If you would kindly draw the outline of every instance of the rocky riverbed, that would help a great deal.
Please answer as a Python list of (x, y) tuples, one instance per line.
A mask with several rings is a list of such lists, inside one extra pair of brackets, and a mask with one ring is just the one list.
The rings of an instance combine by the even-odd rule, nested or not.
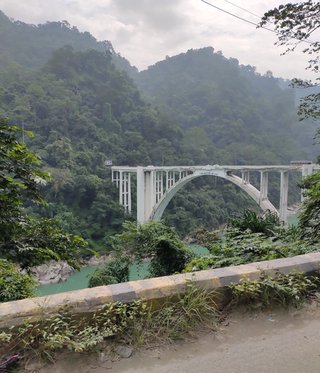
[[(53, 260), (44, 264), (29, 268), (32, 274), (39, 283), (40, 285), (53, 284), (62, 282), (66, 281), (75, 270), (65, 261), (53, 261)], [(103, 264), (110, 260), (110, 255), (102, 255), (98, 257), (94, 256), (84, 261), (83, 266), (98, 266)]]

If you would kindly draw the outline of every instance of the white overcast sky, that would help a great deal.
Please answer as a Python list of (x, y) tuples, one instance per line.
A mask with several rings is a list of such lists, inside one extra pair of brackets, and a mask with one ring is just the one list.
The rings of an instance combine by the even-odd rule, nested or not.
[[(10, 17), (28, 23), (36, 24), (51, 21), (66, 20), (72, 25), (77, 26), (80, 31), (88, 31), (99, 40), (110, 40), (116, 51), (126, 58), (141, 70), (158, 61), (164, 59), (166, 55), (172, 56), (188, 50), (209, 46), (214, 47), (216, 51), (221, 50), (225, 56), (237, 58), (241, 64), (248, 64), (256, 66), (260, 74), (270, 70), (277, 76), (286, 78), (299, 77), (309, 77), (305, 70), (307, 57), (299, 52), (280, 57), (282, 49), (273, 45), (277, 38), (273, 33), (260, 29), (234, 18), (211, 7), (198, 0), (0, 0), (0, 9)], [(274, 0), (229, 0), (257, 15), (262, 15), (265, 11), (288, 1)], [(207, 0), (213, 4), (235, 14), (254, 22), (259, 22), (258, 18), (231, 5), (225, 0)]]

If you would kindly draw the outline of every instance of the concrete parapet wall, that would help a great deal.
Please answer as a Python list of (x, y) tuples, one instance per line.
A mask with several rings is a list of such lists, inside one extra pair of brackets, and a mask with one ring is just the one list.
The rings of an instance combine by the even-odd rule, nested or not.
[(210, 290), (222, 289), (226, 286), (237, 282), (243, 277), (254, 279), (258, 278), (262, 271), (270, 275), (278, 271), (283, 273), (287, 273), (293, 270), (306, 273), (314, 272), (320, 268), (320, 253), (312, 253), (289, 258), (279, 259), (242, 265), (169, 276), (148, 279), (112, 285), (67, 292), (43, 297), (32, 298), (0, 304), (0, 328), (23, 324), (24, 320), (36, 321), (44, 317), (49, 317), (65, 307), (75, 314), (90, 313), (99, 310), (107, 303), (119, 301), (126, 303), (139, 299), (153, 301), (164, 299), (185, 292), (187, 288), (188, 281), (192, 281), (198, 287)]

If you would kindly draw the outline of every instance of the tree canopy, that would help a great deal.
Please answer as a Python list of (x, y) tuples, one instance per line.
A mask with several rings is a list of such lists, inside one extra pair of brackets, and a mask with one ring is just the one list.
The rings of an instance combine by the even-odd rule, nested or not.
[[(310, 88), (319, 86), (320, 82), (320, 78), (318, 75), (320, 71), (320, 41), (314, 39), (317, 35), (320, 28), (320, 3), (317, 1), (309, 0), (294, 4), (290, 3), (282, 5), (267, 12), (262, 19), (261, 25), (268, 23), (273, 23), (278, 37), (277, 45), (283, 45), (287, 47), (286, 53), (295, 51), (299, 45), (303, 45), (303, 52), (309, 56), (308, 66), (305, 67), (315, 73), (315, 80), (308, 80), (294, 79), (294, 84), (300, 87)], [(299, 110), (299, 114), (304, 118), (310, 117), (314, 119), (320, 118), (320, 93), (318, 89), (315, 93), (307, 94), (302, 100)]]
[(40, 185), (45, 183), (49, 179), (48, 174), (40, 169), (40, 160), (34, 153), (29, 150), (25, 144), (18, 141), (16, 135), (22, 132), (18, 127), (9, 125), (7, 119), (0, 118), (0, 244), (0, 256), (19, 264), (24, 268), (40, 264), (49, 260), (66, 260), (74, 267), (78, 267), (77, 257), (79, 256), (79, 251), (86, 249), (86, 243), (82, 238), (63, 232), (56, 221), (43, 218), (38, 218), (27, 213), (25, 207), (32, 202), (44, 204), (40, 191)]
[[(287, 52), (293, 52), (302, 42), (304, 47), (303, 52), (309, 55), (309, 62), (306, 68), (311, 70), (315, 75), (314, 80), (304, 81), (300, 79), (294, 79), (294, 84), (306, 88), (317, 88), (317, 90), (303, 97), (299, 109), (299, 113), (303, 119), (308, 118), (319, 120), (320, 116), (320, 92), (319, 87), (320, 79), (319, 75), (320, 69), (320, 41), (312, 39), (317, 36), (320, 27), (320, 2), (309, 0), (297, 4), (287, 3), (267, 12), (262, 19), (261, 26), (269, 22), (273, 23), (279, 39), (278, 44), (287, 46)], [(300, 217), (300, 226), (302, 230), (303, 237), (313, 240), (320, 240), (320, 171), (302, 180), (301, 186), (305, 189), (305, 199), (302, 205)], [(320, 136), (320, 128), (318, 128), (317, 135)]]

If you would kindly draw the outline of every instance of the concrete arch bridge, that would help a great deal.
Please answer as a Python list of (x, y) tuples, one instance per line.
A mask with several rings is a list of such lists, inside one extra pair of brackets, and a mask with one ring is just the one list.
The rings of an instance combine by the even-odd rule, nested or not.
[[(137, 222), (143, 223), (153, 220), (160, 220), (165, 209), (175, 194), (185, 185), (192, 180), (199, 177), (209, 175), (216, 176), (231, 182), (239, 187), (247, 193), (260, 207), (264, 211), (268, 210), (278, 214), (282, 222), (287, 223), (287, 208), (289, 177), (289, 172), (298, 171), (304, 176), (309, 175), (320, 168), (314, 164), (296, 164), (294, 165), (238, 166), (207, 165), (205, 166), (172, 166), (168, 167), (164, 166), (158, 167), (154, 166), (140, 167), (112, 166), (112, 180), (119, 189), (119, 203), (124, 207), (126, 212), (131, 213), (131, 192), (132, 174), (136, 174), (137, 186)], [(268, 200), (268, 176), (270, 172), (276, 172), (280, 173), (280, 205), (279, 210)], [(260, 172), (260, 188), (258, 189), (250, 183), (250, 172)]]

